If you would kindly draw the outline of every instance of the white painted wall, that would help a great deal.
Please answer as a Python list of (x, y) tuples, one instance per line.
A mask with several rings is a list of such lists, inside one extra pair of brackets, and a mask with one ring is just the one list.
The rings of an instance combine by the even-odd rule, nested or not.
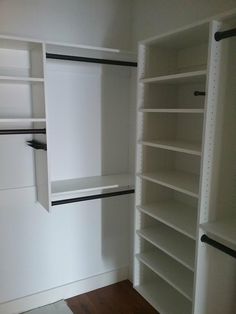
[(98, 46), (113, 47), (127, 50), (130, 46), (131, 38), (131, 0), (0, 0), (0, 33), (3, 34), (38, 38), (46, 40), (93, 45)]
[(165, 0), (167, 1), (159, 0), (133, 0), (133, 48), (136, 49), (138, 41), (146, 38), (160, 34), (185, 25), (190, 24), (195, 22), (231, 9), (236, 8), (236, 0)]

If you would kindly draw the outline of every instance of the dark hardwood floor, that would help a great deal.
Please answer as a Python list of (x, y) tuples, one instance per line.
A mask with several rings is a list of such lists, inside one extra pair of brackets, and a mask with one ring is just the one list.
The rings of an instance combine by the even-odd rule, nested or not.
[(121, 282), (74, 297), (66, 300), (68, 305), (74, 314), (158, 314), (158, 312), (144, 299), (134, 290), (130, 281), (126, 280)]

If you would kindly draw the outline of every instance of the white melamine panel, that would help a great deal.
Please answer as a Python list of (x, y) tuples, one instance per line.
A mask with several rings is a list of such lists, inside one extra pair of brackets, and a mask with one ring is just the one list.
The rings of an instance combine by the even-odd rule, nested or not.
[(196, 236), (197, 210), (197, 209), (176, 200), (166, 200), (164, 201), (160, 201), (155, 203), (145, 204), (136, 207), (140, 210), (140, 211), (154, 218), (181, 233), (195, 240)]
[(124, 173), (128, 172), (129, 160), (128, 154), (129, 140), (129, 86), (130, 74), (129, 69), (112, 66), (103, 66), (94, 64), (75, 62), (57, 62), (51, 61), (47, 63), (47, 69), (49, 124), (49, 135), (52, 148), (52, 158), (51, 169), (53, 181), (63, 180), (94, 176)]
[(188, 300), (181, 294), (168, 284), (162, 279), (153, 272), (149, 271), (146, 267), (142, 269), (142, 280), (141, 284), (134, 287), (149, 303), (153, 305), (156, 310), (162, 314), (190, 314), (192, 305), (190, 301)]
[(44, 79), (40, 78), (24, 77), (5, 76), (0, 76), (0, 82), (3, 83), (21, 84), (28, 83), (40, 83), (44, 82)]
[(196, 114), (204, 113), (204, 109), (190, 109), (186, 108), (174, 109), (170, 109), (166, 108), (166, 109), (145, 108), (141, 108), (140, 110), (139, 108), (139, 112), (154, 113), (198, 113)]
[(46, 50), (48, 53), (55, 54), (60, 54), (65, 55), (82, 57), (91, 58), (102, 59), (133, 62), (136, 62), (137, 57), (135, 53), (127, 51), (116, 49), (100, 47), (89, 46), (83, 45), (74, 45), (49, 42), (47, 42), (46, 45)]
[(182, 152), (194, 155), (200, 156), (201, 154), (201, 143), (191, 142), (185, 141), (181, 141), (175, 140), (177, 141), (159, 140), (152, 140), (148, 141), (140, 141), (139, 143), (146, 146), (155, 147), (169, 150), (178, 152)]
[(122, 175), (100, 176), (76, 179), (57, 181), (52, 182), (52, 193), (53, 199), (57, 199), (65, 197), (74, 197), (78, 196), (82, 193), (89, 192), (96, 194), (103, 190), (113, 190), (117, 189), (131, 188), (133, 185), (131, 176), (127, 174)]
[(156, 226), (148, 227), (142, 229), (137, 231), (138, 235), (152, 244), (161, 250), (180, 263), (190, 270), (194, 270), (194, 260), (195, 246), (195, 242), (187, 237), (184, 236), (170, 228), (165, 226), (162, 224), (156, 222)]
[(215, 240), (220, 242), (220, 243), (224, 244), (234, 250), (236, 250), (236, 219), (235, 217), (231, 217), (227, 219), (221, 219), (220, 221), (210, 222), (202, 224), (201, 225), (202, 229), (209, 234), (209, 236)]
[(139, 81), (142, 83), (167, 83), (173, 84), (184, 83), (189, 82), (189, 83), (201, 81), (206, 75), (206, 71), (204, 70), (202, 71), (198, 71), (183, 73), (180, 74), (166, 75), (148, 78), (144, 78)]
[(193, 287), (193, 274), (190, 270), (186, 270), (186, 268), (176, 262), (158, 249), (152, 251), (146, 251), (142, 253), (136, 255), (137, 259), (148, 267), (159, 276), (184, 296), (190, 301), (192, 301)]
[(198, 197), (199, 181), (199, 177), (196, 175), (183, 172), (175, 171), (159, 171), (154, 173), (152, 172), (146, 172), (139, 175), (143, 179), (148, 180), (152, 182), (157, 183), (175, 190), (186, 194), (190, 196), (197, 197)]
[(46, 119), (30, 118), (3, 118), (4, 119), (0, 119), (0, 125), (1, 123), (20, 124), (18, 123), (22, 124), (25, 123), (42, 122), (46, 122)]

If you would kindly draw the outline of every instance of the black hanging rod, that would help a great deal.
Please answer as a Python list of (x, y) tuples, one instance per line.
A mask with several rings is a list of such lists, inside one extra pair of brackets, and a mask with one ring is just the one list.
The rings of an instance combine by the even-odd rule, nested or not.
[(204, 96), (207, 94), (203, 91), (194, 91), (194, 96)]
[(206, 235), (202, 235), (201, 239), (201, 243), (202, 242), (206, 243), (215, 248), (225, 253), (226, 254), (230, 255), (232, 257), (236, 258), (236, 251), (216, 241), (210, 238)]
[(224, 31), (219, 32), (221, 31), (219, 31), (215, 33), (214, 37), (216, 41), (219, 41), (223, 39), (231, 37), (236, 36), (236, 28), (228, 30)]
[(0, 135), (6, 135), (23, 134), (46, 134), (46, 130), (45, 128), (43, 129), (1, 129), (0, 131)]
[(91, 200), (98, 199), (106, 198), (111, 197), (123, 195), (130, 194), (134, 193), (136, 191), (133, 189), (128, 189), (130, 190), (125, 190), (121, 191), (113, 192), (106, 193), (93, 195), (88, 196), (84, 196), (76, 198), (66, 199), (62, 200), (52, 201), (52, 206), (60, 205), (65, 204), (73, 203), (78, 202)]
[(50, 53), (46, 53), (46, 58), (51, 59), (63, 60), (72, 61), (86, 62), (93, 63), (104, 64), (115, 65), (133, 67), (137, 67), (137, 62), (133, 62), (116, 60), (103, 59), (95, 58), (84, 57), (78, 56), (66, 55)]

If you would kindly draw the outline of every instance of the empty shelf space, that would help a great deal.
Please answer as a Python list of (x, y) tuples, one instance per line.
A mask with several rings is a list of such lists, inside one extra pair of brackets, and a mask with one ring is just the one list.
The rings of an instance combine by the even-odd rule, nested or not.
[(137, 259), (148, 267), (159, 276), (189, 300), (192, 301), (193, 289), (193, 273), (185, 268), (183, 266), (176, 262), (165, 254), (158, 250), (154, 251), (150, 251), (139, 254), (136, 255)]
[(184, 172), (180, 171), (174, 171), (176, 170), (172, 171), (166, 171), (150, 172), (139, 174), (139, 176), (143, 179), (168, 187), (175, 190), (186, 194), (197, 198), (198, 196), (199, 184), (199, 176), (197, 175)]
[(0, 76), (0, 84), (1, 82), (6, 83), (40, 83), (44, 82), (44, 79), (42, 78), (26, 77), (9, 76)]
[(196, 71), (183, 73), (167, 75), (160, 76), (154, 77), (144, 78), (140, 79), (140, 82), (143, 83), (178, 83), (193, 82), (197, 82), (202, 80), (205, 79), (206, 75), (207, 72), (204, 70), (199, 70), (201, 71)]
[(194, 241), (163, 225), (160, 224), (156, 227), (148, 227), (137, 231), (137, 234), (144, 239), (148, 241), (155, 246), (192, 271), (194, 271), (194, 264), (195, 248)]
[(195, 142), (185, 141), (175, 140), (177, 141), (165, 140), (142, 140), (144, 141), (139, 141), (140, 144), (152, 147), (155, 147), (169, 150), (179, 152), (183, 152), (189, 154), (200, 156), (201, 156), (201, 143)]
[(131, 188), (133, 187), (132, 182), (131, 176), (128, 174), (120, 174), (122, 175), (99, 176), (74, 179), (67, 180), (57, 181), (52, 182), (52, 192), (53, 200), (58, 199), (65, 197), (80, 195), (80, 194), (85, 192), (90, 194), (93, 193), (98, 193), (102, 190)]
[(153, 306), (156, 310), (162, 314), (190, 314), (192, 306), (191, 302), (187, 300), (170, 286), (162, 280), (154, 280), (151, 282), (145, 283), (135, 287), (136, 290)]
[(218, 221), (201, 224), (201, 228), (214, 240), (219, 242), (229, 247), (234, 250), (236, 250), (236, 217), (231, 217), (231, 218), (219, 220)]
[(200, 108), (201, 109), (193, 108), (141, 108), (140, 107), (139, 112), (148, 113), (187, 113), (200, 114), (204, 113), (204, 109)]
[(157, 203), (147, 204), (137, 206), (138, 210), (165, 224), (170, 227), (183, 234), (191, 238), (192, 239), (196, 239), (196, 231), (197, 213), (197, 209), (196, 209), (176, 200), (168, 200), (166, 201), (162, 201)]

